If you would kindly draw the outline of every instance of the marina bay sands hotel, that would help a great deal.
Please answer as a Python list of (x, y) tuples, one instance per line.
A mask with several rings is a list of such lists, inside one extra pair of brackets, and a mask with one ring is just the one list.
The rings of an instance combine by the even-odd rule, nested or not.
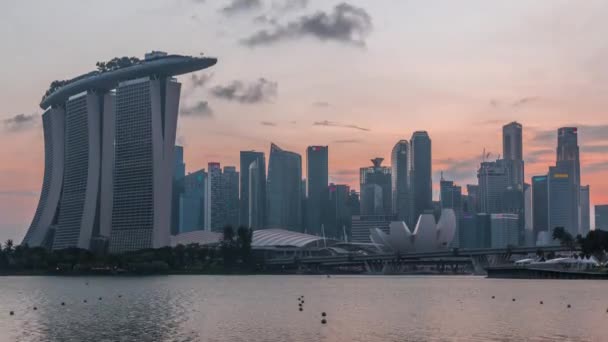
[(143, 61), (136, 58), (119, 58), (106, 63), (98, 63), (98, 70), (67, 81), (54, 81), (41, 102), (45, 150), (45, 171), (39, 203), (23, 244), (58, 249), (73, 247), (88, 249), (108, 248), (113, 253), (166, 246), (170, 244), (170, 228), (172, 181), (176, 132), (181, 84), (173, 77), (210, 67), (217, 63), (216, 58), (171, 55), (161, 52), (150, 52)]

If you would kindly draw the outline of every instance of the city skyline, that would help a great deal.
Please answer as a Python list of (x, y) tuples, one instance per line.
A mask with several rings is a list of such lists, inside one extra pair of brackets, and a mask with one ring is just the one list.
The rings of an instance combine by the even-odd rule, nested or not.
[[(253, 149), (266, 152), (271, 141), (303, 156), (307, 145), (329, 145), (329, 181), (358, 188), (358, 168), (377, 156), (390, 160), (391, 147), (400, 139), (408, 139), (415, 130), (427, 130), (433, 141), (433, 192), (438, 199), (439, 173), (460, 185), (473, 184), (483, 148), (492, 152), (494, 159), (501, 151), (500, 127), (513, 120), (523, 124), (525, 179), (545, 173), (554, 162), (557, 127), (576, 126), (580, 129), (581, 184), (591, 184), (591, 206), (608, 202), (608, 183), (603, 176), (608, 171), (605, 109), (608, 105), (602, 90), (606, 83), (605, 50), (597, 39), (587, 34), (589, 29), (600, 33), (606, 25), (600, 15), (607, 4), (591, 1), (580, 4), (556, 1), (541, 1), (530, 4), (486, 4), (472, 0), (470, 7), (446, 4), (439, 10), (434, 6), (400, 2), (387, 7), (357, 0), (348, 4), (364, 11), (360, 28), (369, 28), (360, 40), (340, 36), (318, 37), (310, 32), (252, 48), (238, 42), (261, 27), (252, 20), (262, 14), (277, 15), (269, 7), (228, 16), (221, 12), (221, 3), (149, 1), (135, 20), (141, 30), (122, 37), (133, 24), (133, 16), (118, 17), (108, 31), (113, 38), (112, 44), (97, 44), (89, 49), (75, 49), (68, 54), (43, 42), (44, 28), (52, 25), (44, 15), (50, 4), (8, 4), (1, 21), (25, 32), (16, 39), (12, 29), (2, 30), (7, 62), (0, 66), (3, 75), (1, 99), (3, 104), (1, 142), (13, 148), (0, 151), (0, 237), (20, 240), (33, 216), (42, 184), (44, 156), (41, 111), (36, 107), (40, 94), (52, 80), (73, 77), (89, 69), (94, 62), (115, 55), (139, 55), (154, 48), (195, 55), (208, 50), (222, 59), (222, 65), (212, 73), (197, 73), (195, 78), (184, 77), (178, 141), (184, 145), (188, 172), (196, 171), (211, 161), (220, 161), (224, 165), (239, 165), (239, 151)], [(112, 5), (93, 17), (78, 2), (65, 11), (57, 11), (61, 19), (52, 24), (71, 44), (77, 45), (89, 40), (95, 25)], [(309, 1), (306, 7), (293, 10), (280, 20), (287, 23), (321, 11), (331, 16), (345, 8), (336, 9), (339, 2)], [(168, 15), (168, 33), (150, 35), (160, 16)], [(25, 28), (14, 19), (33, 16), (42, 24)], [(408, 48), (393, 49), (394, 41), (406, 39)], [(126, 5), (125, 12), (131, 14), (144, 3)], [(223, 29), (209, 30), (201, 22), (217, 23)], [(261, 89), (261, 97), (249, 97), (248, 89)], [(32, 53), (31, 46), (44, 46), (44, 55)], [(415, 13), (407, 23), (402, 23), (402, 14)], [(429, 22), (447, 22), (430, 31)], [(82, 26), (81, 32), (71, 32), (74, 25)], [(281, 55), (271, 63), (265, 63), (269, 57)], [(224, 95), (233, 88), (236, 96)], [(245, 54), (251, 63), (241, 63)], [(507, 71), (498, 67), (512, 65)], [(83, 15), (70, 16), (76, 10)]]

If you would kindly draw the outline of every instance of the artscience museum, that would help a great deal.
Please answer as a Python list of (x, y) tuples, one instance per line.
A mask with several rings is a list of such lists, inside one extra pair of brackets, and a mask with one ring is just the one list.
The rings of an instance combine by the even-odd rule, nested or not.
[(413, 231), (402, 221), (391, 222), (389, 226), (389, 230), (388, 234), (379, 228), (370, 229), (370, 240), (382, 249), (388, 252), (402, 253), (415, 252), (429, 252), (449, 249), (452, 247), (452, 243), (456, 236), (457, 222), (455, 213), (453, 209), (442, 209), (441, 216), (437, 222), (433, 214), (424, 214), (420, 216)]

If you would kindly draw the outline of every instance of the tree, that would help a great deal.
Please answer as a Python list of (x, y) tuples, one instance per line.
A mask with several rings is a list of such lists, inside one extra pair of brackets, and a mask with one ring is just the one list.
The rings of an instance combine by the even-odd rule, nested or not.
[(14, 245), (13, 240), (9, 239), (5, 242), (4, 247), (4, 252), (8, 255), (10, 256), (14, 251)]
[(220, 244), (224, 266), (226, 268), (232, 268), (236, 262), (237, 256), (236, 254), (235, 233), (232, 226), (228, 225), (223, 228), (223, 236)]
[(565, 227), (555, 227), (553, 231), (552, 236), (554, 240), (558, 240), (562, 246), (567, 247), (571, 250), (574, 250), (575, 246), (575, 241), (572, 235), (563, 228)]
[(244, 226), (240, 226), (237, 230), (237, 244), (239, 251), (239, 253), (242, 263), (246, 265), (251, 265), (252, 261), (251, 248), (252, 241), (252, 237), (253, 233), (251, 229)]

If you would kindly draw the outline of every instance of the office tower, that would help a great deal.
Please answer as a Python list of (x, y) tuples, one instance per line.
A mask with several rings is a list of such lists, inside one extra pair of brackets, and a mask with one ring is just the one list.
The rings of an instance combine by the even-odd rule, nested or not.
[(181, 215), (180, 210), (180, 205), (181, 197), (184, 191), (185, 165), (183, 155), (183, 147), (176, 145), (175, 148), (174, 155), (175, 162), (173, 172), (172, 198), (171, 201), (171, 235), (179, 234), (181, 225), (180, 220)]
[[(23, 242), (33, 247), (42, 245), (45, 238), (53, 235), (52, 249), (105, 247), (109, 243), (110, 252), (122, 252), (135, 249), (162, 247), (168, 245), (171, 222), (172, 177), (174, 170), (174, 148), (180, 86), (172, 77), (213, 66), (218, 60), (204, 57), (200, 58), (156, 53), (143, 60), (132, 58), (112, 66), (102, 68), (67, 81), (53, 82), (39, 106), (44, 109), (50, 108), (50, 122), (44, 128), (52, 131), (53, 137), (46, 140), (53, 145), (52, 159), (46, 164), (54, 169), (49, 172), (48, 183), (42, 186), (50, 191), (40, 203), (40, 213)], [(63, 157), (58, 150), (59, 145), (53, 140), (63, 134)], [(53, 180), (60, 171), (62, 179), (61, 184)], [(63, 131), (55, 127), (63, 118)], [(59, 184), (60, 200), (55, 203)], [(46, 148), (48, 157), (51, 149)]]
[(224, 226), (231, 226), (236, 229), (239, 224), (239, 172), (236, 171), (236, 167), (232, 166), (225, 166), (221, 177), (222, 181), (222, 192), (223, 202), (225, 206), (224, 210), (226, 215), (225, 219)]
[[(240, 224), (257, 229), (265, 228), (266, 202), (266, 166), (265, 157), (263, 152), (249, 151), (240, 151)], [(253, 184), (253, 189), (255, 193), (255, 197), (250, 197), (251, 183), (252, 176), (250, 172), (251, 166), (255, 162), (256, 164), (253, 176), (258, 183)], [(255, 216), (250, 214), (250, 207), (256, 209)]]
[(203, 230), (205, 222), (204, 219), (204, 208), (205, 187), (207, 175), (204, 169), (188, 174), (182, 180), (183, 186), (183, 190), (180, 195), (179, 204), (179, 233), (183, 233), (198, 230)]
[(175, 154), (174, 159), (175, 161), (173, 175), (174, 180), (178, 180), (184, 177), (185, 177), (185, 170), (184, 155), (184, 151), (182, 146), (176, 145), (175, 148)]
[(454, 210), (458, 217), (462, 212), (462, 190), (460, 186), (456, 186), (453, 181), (448, 181), (441, 178), (440, 185), (440, 209), (446, 209), (450, 208)]
[(205, 197), (204, 201), (205, 207), (204, 217), (205, 221), (205, 230), (210, 231), (221, 232), (223, 229), (226, 222), (226, 211), (227, 207), (224, 201), (223, 191), (222, 172), (220, 163), (214, 162), (210, 162), (208, 165), (208, 169), (205, 190)]
[(406, 140), (400, 140), (393, 148), (391, 155), (391, 168), (392, 190), (392, 209), (398, 220), (404, 221), (411, 226), (410, 215), (411, 210), (410, 205), (410, 173), (409, 175), (410, 169), (409, 163), (410, 157), (409, 142)]
[(360, 168), (360, 183), (361, 195), (360, 199), (361, 205), (361, 215), (392, 215), (392, 194), (391, 189), (392, 185), (391, 178), (391, 168), (380, 166), (384, 158), (376, 158), (371, 160), (374, 166)]
[[(575, 184), (580, 185), (580, 162), (579, 157), (578, 134), (578, 129), (575, 127), (563, 127), (558, 129), (557, 161), (558, 167), (561, 162), (564, 167), (571, 168), (568, 172), (572, 180)], [(571, 163), (564, 163), (569, 162)]]
[(349, 203), (350, 189), (348, 185), (336, 184), (329, 184), (329, 197), (328, 204), (325, 211), (324, 226), (324, 235), (328, 238), (332, 238), (344, 241), (348, 238), (351, 225), (351, 213), (349, 207)]
[[(245, 222), (241, 221), (241, 225), (245, 225), (253, 229), (261, 229), (265, 227), (265, 218), (266, 204), (265, 200), (266, 186), (265, 172), (259, 169), (265, 167), (265, 163), (262, 155), (262, 159), (255, 159), (249, 164), (247, 184), (248, 183), (247, 195), (245, 200), (241, 199), (241, 207), (244, 201), (248, 202), (247, 214), (247, 218)], [(241, 171), (241, 181), (243, 178), (242, 173), (245, 171)], [(243, 193), (243, 189), (241, 189), (241, 193)]]
[(532, 194), (532, 187), (528, 184), (524, 184), (524, 230), (533, 230), (533, 218), (532, 220), (533, 215), (532, 202), (533, 201)]
[(538, 239), (538, 234), (542, 231), (549, 232), (549, 211), (548, 178), (545, 174), (541, 176), (532, 176), (532, 210), (533, 212), (532, 217), (533, 223), (534, 239)]
[(590, 230), (590, 185), (580, 186), (580, 221), (579, 234), (583, 237), (587, 235)]
[(316, 235), (321, 235), (321, 226), (323, 223), (324, 210), (327, 206), (328, 196), (328, 146), (309, 146), (306, 153), (307, 159), (307, 171), (306, 178), (307, 182), (306, 191), (307, 211), (306, 228), (309, 234)]
[(519, 243), (519, 215), (515, 214), (491, 214), (491, 248), (505, 248), (511, 246), (517, 246)]
[(491, 215), (483, 213), (479, 214), (465, 212), (459, 220), (458, 226), (459, 232), (458, 236), (459, 240), (459, 248), (463, 249), (486, 248), (490, 248), (491, 244)]
[(393, 215), (362, 215), (358, 216), (354, 215), (352, 218), (351, 237), (349, 242), (356, 243), (371, 243), (370, 233), (370, 229), (374, 229), (378, 228), (386, 234), (390, 234), (390, 223), (395, 220)]
[(267, 226), (270, 228), (280, 228), (295, 231), (301, 231), (302, 215), (302, 166), (301, 156), (296, 153), (283, 150), (273, 143), (271, 145), (268, 170), (267, 187)]
[(571, 173), (573, 169), (564, 165), (559, 166), (550, 167), (548, 177), (548, 205), (549, 219), (548, 226), (550, 235), (555, 227), (562, 227), (574, 237), (578, 234), (578, 226), (579, 228), (578, 215), (579, 208), (576, 204), (579, 194), (579, 188), (573, 186), (575, 175)]
[(471, 213), (475, 213), (479, 212), (479, 194), (478, 196), (479, 187), (480, 186), (476, 185), (467, 184), (467, 195), (466, 206), (464, 202), (463, 205), (463, 211)]
[(494, 162), (482, 162), (477, 174), (478, 180), (479, 212), (491, 214), (496, 213), (503, 213), (505, 205), (505, 192), (509, 183), (508, 171), (503, 160), (498, 160)]
[(411, 182), (412, 210), (412, 214), (411, 218), (412, 222), (416, 222), (422, 213), (433, 208), (432, 201), (432, 152), (431, 139), (426, 131), (418, 131), (413, 133), (410, 143), (411, 147), (411, 174), (410, 178)]
[(608, 231), (608, 205), (604, 204), (606, 205), (596, 205), (595, 208), (595, 229), (598, 230)]
[(509, 173), (509, 185), (515, 189), (522, 191), (524, 182), (523, 144), (522, 137), (522, 125), (516, 122), (513, 122), (503, 126), (503, 158), (508, 169)]
[(359, 194), (355, 190), (351, 190), (348, 197), (348, 201), (347, 205), (348, 205), (351, 216), (356, 215), (360, 215), (360, 206), (361, 208), (360, 202), (360, 198)]

